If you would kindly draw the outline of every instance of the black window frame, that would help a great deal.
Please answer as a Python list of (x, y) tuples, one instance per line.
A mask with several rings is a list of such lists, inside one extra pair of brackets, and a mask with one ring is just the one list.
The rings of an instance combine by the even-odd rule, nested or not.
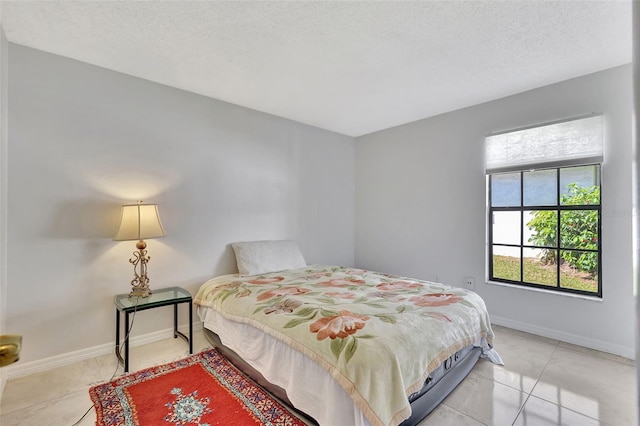
[[(602, 298), (602, 180), (602, 163), (593, 163), (558, 167), (541, 168), (504, 172), (511, 174), (520, 173), (520, 206), (496, 207), (492, 206), (492, 182), (493, 176), (500, 175), (505, 173), (488, 173), (488, 182), (488, 275), (489, 281), (542, 289), (553, 292), (576, 294), (593, 297)], [(561, 287), (561, 261), (556, 262), (557, 274), (556, 286), (533, 283), (524, 281), (524, 252), (526, 248), (533, 249), (553, 249), (557, 250), (559, 260), (561, 251), (598, 252), (598, 267), (597, 292)], [(561, 200), (562, 189), (561, 185), (560, 170), (585, 166), (597, 166), (597, 184), (600, 189), (599, 204), (573, 205), (562, 205)], [(598, 223), (597, 227), (598, 233), (597, 250), (581, 248), (566, 248), (562, 246), (560, 227), (561, 223), (561, 211), (592, 210), (597, 211)], [(554, 211), (558, 213), (556, 240), (556, 246), (538, 246), (524, 243), (524, 215), (526, 211), (541, 211), (539, 210)], [(524, 205), (524, 173), (541, 170), (556, 170), (556, 205), (534, 206)], [(499, 243), (493, 244), (493, 223), (494, 213), (502, 211), (513, 211), (520, 212), (520, 245)], [(520, 281), (494, 277), (494, 263), (493, 258), (494, 246), (520, 248)]]

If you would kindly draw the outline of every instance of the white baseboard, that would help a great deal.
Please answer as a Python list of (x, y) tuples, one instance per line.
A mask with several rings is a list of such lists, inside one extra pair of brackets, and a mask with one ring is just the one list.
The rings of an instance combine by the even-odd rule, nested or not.
[(502, 317), (498, 317), (491, 315), (491, 323), (498, 325), (564, 342), (624, 357), (632, 360), (636, 358), (635, 347), (628, 347), (617, 345), (607, 342), (561, 331), (538, 326)]
[[(109, 354), (113, 354), (115, 350), (115, 341), (71, 352), (33, 361), (22, 363), (17, 363), (4, 368), (2, 373), (6, 380), (46, 371), (72, 364), (73, 363)], [(173, 328), (158, 331), (138, 336), (132, 337), (130, 341), (130, 346), (134, 347), (143, 345), (173, 337)], [(203, 323), (200, 321), (193, 324), (193, 332), (203, 329)], [(179, 330), (186, 334), (188, 333), (188, 325), (179, 326)]]

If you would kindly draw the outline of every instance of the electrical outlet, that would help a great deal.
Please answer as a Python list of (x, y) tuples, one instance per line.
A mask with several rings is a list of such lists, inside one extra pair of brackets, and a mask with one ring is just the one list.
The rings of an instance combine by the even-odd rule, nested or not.
[(466, 286), (469, 289), (473, 289), (475, 285), (475, 281), (473, 277), (466, 277), (464, 278)]

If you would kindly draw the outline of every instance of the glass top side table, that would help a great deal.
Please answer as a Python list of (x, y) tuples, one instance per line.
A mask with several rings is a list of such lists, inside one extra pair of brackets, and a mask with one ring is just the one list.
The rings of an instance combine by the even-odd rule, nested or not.
[[(193, 354), (192, 296), (187, 290), (180, 287), (171, 287), (160, 289), (153, 289), (151, 295), (145, 298), (139, 297), (129, 297), (129, 294), (119, 294), (114, 297), (114, 303), (116, 307), (116, 333), (115, 350), (119, 363), (124, 366), (125, 373), (129, 371), (129, 315), (134, 312), (170, 305), (174, 305), (174, 338), (180, 337), (186, 341), (189, 345), (189, 353)], [(178, 305), (182, 303), (188, 304), (189, 312), (189, 337), (178, 330)], [(120, 334), (120, 317), (123, 312), (125, 316), (124, 333), (124, 358), (121, 353)]]

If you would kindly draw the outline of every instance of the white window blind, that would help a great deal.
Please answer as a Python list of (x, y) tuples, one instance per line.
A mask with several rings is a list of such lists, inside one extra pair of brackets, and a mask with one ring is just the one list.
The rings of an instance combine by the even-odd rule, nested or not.
[(603, 115), (591, 115), (586, 117), (494, 134), (487, 136), (485, 140), (486, 174), (530, 169), (556, 167), (563, 167), (575, 165), (601, 163), (603, 159)]

